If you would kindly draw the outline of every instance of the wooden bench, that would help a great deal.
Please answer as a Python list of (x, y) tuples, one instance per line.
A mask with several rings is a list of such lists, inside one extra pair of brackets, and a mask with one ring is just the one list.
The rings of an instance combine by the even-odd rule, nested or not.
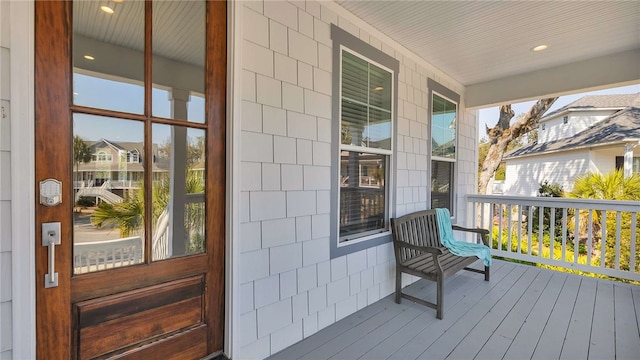
[[(443, 280), (462, 269), (484, 274), (485, 281), (489, 281), (489, 267), (485, 266), (484, 271), (467, 267), (478, 260), (476, 256), (463, 257), (452, 254), (448, 249), (441, 244), (440, 239), (436, 214), (436, 210), (426, 210), (405, 215), (391, 220), (394, 250), (396, 258), (396, 286), (395, 299), (398, 304), (402, 297), (435, 309), (438, 320), (443, 318)], [(437, 283), (437, 300), (435, 304), (401, 292), (401, 276), (402, 272), (433, 281)], [(470, 229), (452, 225), (453, 230), (476, 233), (478, 243), (482, 242), (488, 246), (488, 230), (482, 229)]]

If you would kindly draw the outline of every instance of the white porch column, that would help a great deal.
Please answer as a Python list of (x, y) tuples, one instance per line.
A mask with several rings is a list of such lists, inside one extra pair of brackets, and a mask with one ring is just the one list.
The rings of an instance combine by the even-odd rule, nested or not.
[[(171, 240), (168, 242), (170, 247), (169, 252), (170, 256), (182, 255), (186, 254), (184, 221), (185, 215), (186, 183), (187, 145), (187, 128), (179, 126), (172, 126), (171, 137), (170, 183), (170, 194), (168, 207), (170, 211), (170, 228)], [(176, 89), (172, 89), (169, 94), (169, 99), (171, 102), (171, 114), (174, 119), (187, 120), (187, 104), (189, 100), (190, 92), (186, 90)]]
[(633, 161), (633, 150), (637, 144), (627, 143), (628, 144), (625, 144), (624, 163), (623, 168), (625, 178), (631, 177), (632, 173)]

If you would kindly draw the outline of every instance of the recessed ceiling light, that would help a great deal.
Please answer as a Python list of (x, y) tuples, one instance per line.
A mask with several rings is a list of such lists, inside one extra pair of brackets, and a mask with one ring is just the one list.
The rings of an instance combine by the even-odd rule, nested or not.
[(107, 6), (101, 6), (100, 9), (104, 12), (108, 14), (113, 14), (114, 12), (114, 11), (111, 7)]
[(384, 88), (382, 86), (378, 86), (373, 89), (376, 91), (382, 91)]
[(549, 46), (543, 44), (541, 45), (536, 46), (531, 49), (532, 51), (537, 52), (542, 51), (547, 49), (548, 47)]
[(125, 0), (112, 0), (113, 2), (117, 3), (121, 3)]
[(84, 55), (84, 58), (88, 60), (92, 60), (91, 61), (95, 60), (95, 58), (93, 56), (89, 55)]

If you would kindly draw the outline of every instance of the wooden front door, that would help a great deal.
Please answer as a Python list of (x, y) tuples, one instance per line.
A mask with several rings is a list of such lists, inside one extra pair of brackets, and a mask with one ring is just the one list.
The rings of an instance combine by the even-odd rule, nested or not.
[(224, 1), (110, 1), (36, 1), (35, 6), (35, 57), (36, 253), (36, 338), (38, 359), (142, 358), (147, 359), (197, 359), (220, 352), (223, 348), (224, 312), (226, 6)]

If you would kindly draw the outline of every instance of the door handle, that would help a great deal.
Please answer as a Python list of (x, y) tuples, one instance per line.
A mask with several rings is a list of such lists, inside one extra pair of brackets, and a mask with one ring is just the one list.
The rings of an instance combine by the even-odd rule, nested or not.
[(44, 284), (45, 288), (58, 287), (58, 274), (55, 270), (55, 245), (60, 245), (61, 242), (60, 237), (60, 222), (51, 222), (49, 223), (42, 223), (42, 245), (48, 248), (48, 273), (45, 274), (45, 280)]

